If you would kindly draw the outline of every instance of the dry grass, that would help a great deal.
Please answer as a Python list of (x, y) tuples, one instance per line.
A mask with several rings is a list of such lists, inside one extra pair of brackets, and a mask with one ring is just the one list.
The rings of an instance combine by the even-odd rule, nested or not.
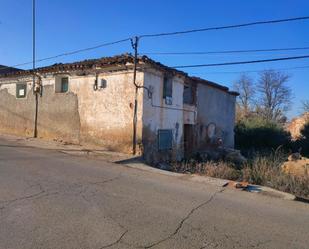
[(286, 160), (286, 155), (278, 151), (266, 156), (256, 156), (250, 161), (239, 169), (229, 162), (215, 162), (211, 161), (202, 163), (192, 160), (188, 162), (176, 163), (173, 166), (174, 171), (185, 173), (193, 173), (231, 180), (249, 181), (249, 183), (271, 187), (281, 191), (292, 193), (300, 197), (309, 198), (309, 175), (300, 176), (296, 176), (283, 172), (281, 168), (282, 163)]
[(288, 192), (296, 195), (302, 197), (309, 198), (309, 175), (297, 176), (286, 173), (282, 170), (281, 166), (284, 161), (285, 157), (280, 153), (275, 153), (268, 156), (259, 156), (253, 159), (253, 161), (245, 166), (242, 170), (242, 179), (251, 183), (261, 185), (268, 186), (277, 189), (281, 191)]
[(231, 180), (237, 180), (241, 179), (241, 172), (238, 170), (234, 169), (232, 165), (222, 161), (218, 162), (209, 161), (200, 163), (192, 160), (188, 162), (178, 163), (174, 164), (173, 167), (174, 171), (184, 173), (194, 173), (202, 175), (206, 175), (211, 177), (220, 178)]

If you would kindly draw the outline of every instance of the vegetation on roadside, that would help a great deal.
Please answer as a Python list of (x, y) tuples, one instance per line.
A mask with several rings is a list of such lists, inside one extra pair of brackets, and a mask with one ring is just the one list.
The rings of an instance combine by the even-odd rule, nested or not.
[(238, 122), (235, 127), (235, 147), (243, 152), (247, 156), (250, 151), (267, 152), (275, 149), (279, 147), (279, 146), (289, 150), (289, 144), (291, 140), (290, 133), (284, 130), (282, 126), (272, 121), (265, 120), (261, 118), (257, 117), (253, 117)]
[(217, 162), (212, 161), (204, 162), (200, 162), (193, 160), (186, 161), (173, 164), (173, 170), (177, 172), (186, 173), (194, 173), (203, 175), (213, 177), (237, 181), (247, 181), (251, 184), (254, 184), (266, 186), (282, 191), (291, 193), (304, 198), (309, 198), (309, 174), (305, 174), (302, 176), (296, 176), (283, 172), (281, 168), (282, 164), (286, 161), (287, 155), (280, 150), (279, 150), (268, 155), (256, 155), (246, 163), (241, 166), (232, 164), (233, 163), (221, 161)]
[(308, 123), (306, 124), (305, 124), (301, 131), (301, 138), (293, 143), (293, 147), (296, 148), (300, 148), (301, 150), (301, 154), (307, 157), (309, 157), (309, 123)]
[[(246, 181), (252, 184), (267, 186), (282, 191), (288, 192), (300, 197), (309, 198), (309, 172), (305, 172), (301, 175), (293, 175), (284, 171), (282, 166), (292, 152), (301, 152), (302, 155), (309, 157), (309, 123), (305, 125), (301, 133), (301, 139), (292, 142), (290, 133), (285, 129), (286, 119), (286, 113), (289, 109), (291, 105), (292, 95), (291, 89), (286, 85), (289, 80), (290, 76), (284, 73), (272, 70), (266, 70), (260, 74), (258, 79), (254, 80), (247, 75), (241, 75), (234, 85), (234, 90), (240, 93), (237, 101), (235, 135), (235, 146), (248, 159), (245, 163), (237, 165), (223, 157), (217, 161), (203, 161), (200, 156), (193, 160), (179, 162), (173, 164), (173, 170), (178, 172), (187, 173), (195, 173), (212, 177), (220, 178), (239, 181)], [(304, 102), (304, 111), (308, 111), (309, 101)]]
[(245, 120), (239, 121), (235, 129), (235, 138), (236, 148), (240, 149), (242, 153), (248, 158), (247, 162), (241, 165), (237, 165), (229, 161), (213, 161), (191, 160), (173, 164), (173, 170), (178, 172), (187, 173), (195, 173), (212, 177), (220, 178), (237, 181), (246, 181), (252, 184), (267, 186), (278, 190), (291, 193), (297, 196), (309, 199), (309, 172), (304, 171), (304, 175), (294, 175), (283, 171), (282, 167), (283, 163), (287, 161), (289, 153), (301, 150), (302, 155), (309, 157), (309, 123), (305, 125), (301, 132), (302, 138), (296, 141), (292, 141), (289, 133), (281, 126), (274, 122), (255, 117)]

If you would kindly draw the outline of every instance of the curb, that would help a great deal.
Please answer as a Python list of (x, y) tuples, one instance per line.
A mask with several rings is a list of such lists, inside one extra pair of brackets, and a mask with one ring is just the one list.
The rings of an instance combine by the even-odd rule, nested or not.
[[(228, 180), (193, 174), (185, 174), (167, 171), (152, 167), (147, 165), (143, 163), (128, 163), (123, 165), (132, 168), (141, 170), (153, 173), (180, 178), (184, 178), (187, 180), (195, 182), (209, 184), (218, 187), (222, 187), (227, 184), (231, 180)], [(295, 195), (277, 190), (269, 187), (257, 185), (249, 185), (253, 189), (243, 190), (251, 193), (255, 193), (266, 196), (270, 197), (279, 198), (285, 200), (294, 201), (298, 199)], [(237, 189), (229, 188), (232, 190), (236, 190)]]
[(261, 194), (266, 195), (273, 197), (281, 198), (281, 199), (293, 201), (296, 200), (296, 196), (292, 194), (284, 192), (264, 186), (257, 186), (261, 188)]

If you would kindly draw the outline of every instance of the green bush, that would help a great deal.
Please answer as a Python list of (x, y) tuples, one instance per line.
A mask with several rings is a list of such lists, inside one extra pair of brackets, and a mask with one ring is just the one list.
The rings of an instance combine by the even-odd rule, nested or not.
[(282, 127), (277, 124), (273, 122), (266, 121), (256, 118), (238, 122), (235, 127), (235, 147), (243, 151), (246, 155), (248, 151), (252, 150), (261, 152), (262, 151), (267, 151), (274, 150), (280, 146), (285, 147), (289, 145), (291, 137), (289, 132), (285, 131)]

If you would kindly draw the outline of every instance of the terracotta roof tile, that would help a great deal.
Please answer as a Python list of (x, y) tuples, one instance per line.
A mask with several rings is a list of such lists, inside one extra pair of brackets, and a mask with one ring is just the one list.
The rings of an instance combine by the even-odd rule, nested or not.
[[(134, 55), (126, 53), (128, 54), (124, 54), (111, 57), (104, 57), (97, 59), (90, 59), (76, 62), (68, 63), (59, 63), (48, 66), (35, 69), (35, 72), (40, 73), (45, 73), (73, 71), (92, 69), (99, 67), (106, 67), (114, 65), (125, 65), (128, 63), (134, 63)], [(197, 83), (201, 83), (221, 90), (233, 95), (239, 94), (234, 92), (229, 92), (229, 88), (213, 82), (197, 77), (191, 77), (186, 73), (182, 71), (166, 66), (159, 62), (155, 61), (150, 58), (146, 56), (138, 56), (138, 64), (147, 64), (152, 66), (157, 69), (164, 70), (170, 73), (175, 74), (181, 75)], [(13, 70), (4, 70), (4, 73), (0, 74), (0, 78), (9, 77), (25, 76), (33, 74), (33, 70), (21, 70), (10, 68)]]

